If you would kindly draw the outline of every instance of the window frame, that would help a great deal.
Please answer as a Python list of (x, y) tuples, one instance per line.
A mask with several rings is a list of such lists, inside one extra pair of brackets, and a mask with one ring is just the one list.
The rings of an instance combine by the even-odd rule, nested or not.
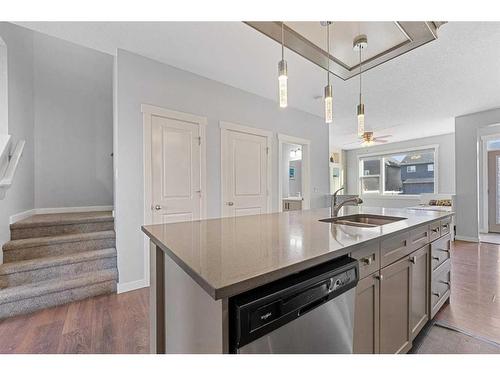
[[(439, 169), (438, 165), (439, 155), (439, 145), (434, 144), (432, 145), (415, 147), (402, 149), (390, 150), (383, 152), (366, 153), (358, 154), (357, 159), (358, 157), (358, 192), (361, 197), (381, 199), (418, 199), (420, 195), (416, 194), (401, 194), (385, 192), (385, 169), (383, 163), (384, 159), (391, 156), (400, 154), (424, 151), (434, 152), (434, 194), (438, 194), (439, 190), (439, 178), (438, 173)], [(368, 177), (363, 175), (363, 161), (367, 159), (378, 159), (380, 163), (379, 186), (379, 192), (363, 192), (362, 187), (362, 181), (363, 177)]]

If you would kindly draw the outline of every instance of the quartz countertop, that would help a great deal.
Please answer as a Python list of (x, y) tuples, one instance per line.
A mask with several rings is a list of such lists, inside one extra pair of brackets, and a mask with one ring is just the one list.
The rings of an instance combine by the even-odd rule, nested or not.
[(414, 227), (450, 216), (451, 212), (380, 208), (378, 207), (346, 206), (339, 212), (339, 216), (363, 213), (402, 217), (406, 219), (373, 228), (365, 228), (320, 222), (318, 220), (330, 217), (330, 209), (326, 208), (249, 216), (203, 220), (170, 224), (150, 225), (142, 227), (143, 232), (201, 286), (210, 295), (215, 299), (227, 298), (349, 253), (353, 248)]

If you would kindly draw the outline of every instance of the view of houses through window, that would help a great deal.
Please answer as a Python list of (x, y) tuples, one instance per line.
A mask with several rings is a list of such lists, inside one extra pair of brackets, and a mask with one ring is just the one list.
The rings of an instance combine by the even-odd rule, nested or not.
[(360, 181), (362, 194), (412, 195), (417, 195), (423, 193), (435, 193), (435, 176), (434, 171), (435, 149), (422, 150), (367, 157), (360, 159)]

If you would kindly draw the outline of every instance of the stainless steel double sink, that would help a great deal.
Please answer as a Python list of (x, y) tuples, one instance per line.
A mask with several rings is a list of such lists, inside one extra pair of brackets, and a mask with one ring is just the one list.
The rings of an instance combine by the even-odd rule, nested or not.
[(407, 219), (403, 217), (397, 217), (381, 215), (367, 214), (356, 214), (350, 215), (337, 217), (333, 217), (319, 220), (319, 221), (329, 223), (359, 227), (363, 227), (368, 228), (377, 227), (395, 222)]

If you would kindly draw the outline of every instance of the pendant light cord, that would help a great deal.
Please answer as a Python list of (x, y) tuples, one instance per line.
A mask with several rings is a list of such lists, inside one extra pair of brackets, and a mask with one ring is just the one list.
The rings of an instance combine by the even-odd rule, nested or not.
[(281, 39), (282, 55), (282, 60), (284, 60), (284, 23), (282, 20), (281, 25)]
[(359, 101), (361, 105), (362, 103), (362, 71), (361, 67), (362, 61), (362, 47), (363, 46), (359, 45), (359, 78), (360, 76), (359, 83)]
[(327, 55), (328, 53), (327, 60), (327, 84), (330, 85), (330, 72), (329, 68), (330, 58), (330, 21), (327, 21)]

